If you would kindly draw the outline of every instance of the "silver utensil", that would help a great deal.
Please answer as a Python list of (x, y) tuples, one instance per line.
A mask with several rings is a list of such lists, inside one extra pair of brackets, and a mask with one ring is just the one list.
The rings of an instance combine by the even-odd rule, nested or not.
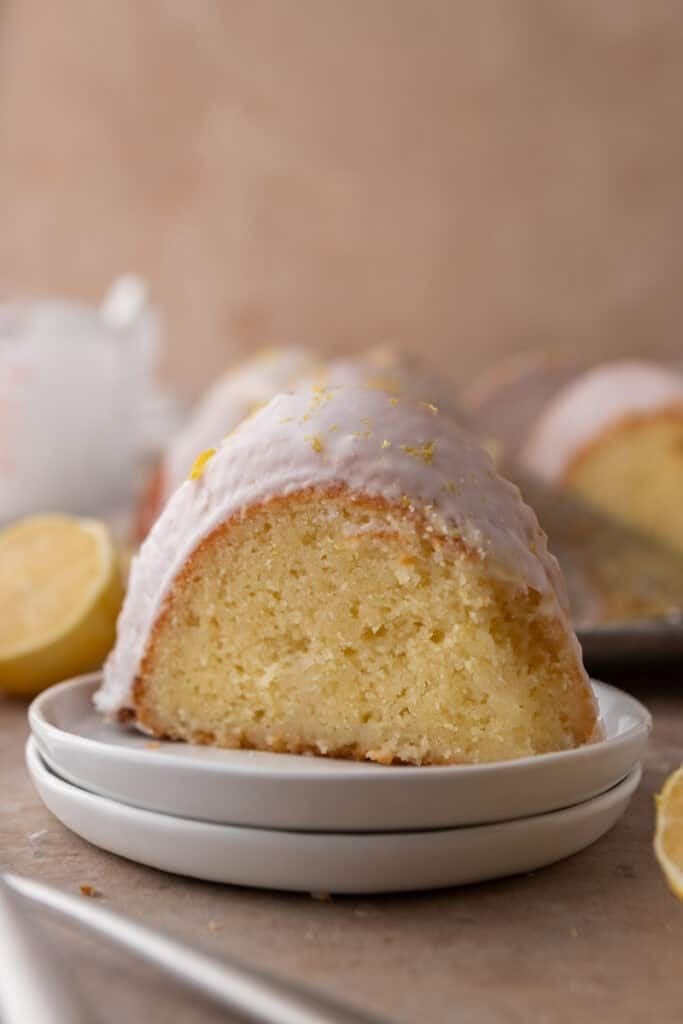
[[(223, 962), (200, 953), (149, 928), (99, 906), (90, 900), (80, 899), (38, 882), (10, 874), (2, 876), (10, 888), (21, 896), (84, 926), (143, 959), (246, 1020), (259, 1024), (382, 1024), (378, 1018), (341, 1005), (326, 997), (232, 961)], [(43, 1018), (25, 1016), (20, 1024), (30, 1021), (43, 1023)], [(52, 1018), (45, 1018), (46, 1024), (53, 1024)]]
[(70, 986), (62, 965), (56, 961), (43, 941), (34, 922), (21, 906), (15, 892), (0, 878), (0, 1020), (6, 1024), (93, 1024), (94, 1017), (77, 994), (76, 989)]

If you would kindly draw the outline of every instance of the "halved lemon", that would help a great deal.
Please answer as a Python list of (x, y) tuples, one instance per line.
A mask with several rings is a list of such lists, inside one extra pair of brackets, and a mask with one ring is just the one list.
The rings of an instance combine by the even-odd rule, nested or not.
[(656, 798), (657, 820), (655, 840), (655, 853), (670, 886), (679, 899), (683, 900), (683, 765), (667, 779), (662, 791)]
[(95, 520), (55, 516), (42, 516), (21, 520), (0, 531), (0, 690), (30, 697), (52, 683), (98, 668), (114, 644), (117, 618), (123, 598), (123, 586), (114, 543), (107, 526)]

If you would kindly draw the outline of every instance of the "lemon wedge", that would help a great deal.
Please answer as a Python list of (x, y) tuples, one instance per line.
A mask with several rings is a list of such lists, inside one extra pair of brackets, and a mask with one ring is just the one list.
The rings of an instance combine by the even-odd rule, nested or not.
[(661, 793), (656, 797), (657, 819), (655, 842), (655, 853), (672, 891), (683, 901), (683, 764), (667, 780)]
[(114, 543), (106, 525), (94, 520), (55, 516), (42, 516), (21, 520), (0, 531), (0, 689), (17, 695), (32, 696), (51, 683), (98, 668), (114, 643), (116, 621), (123, 597), (123, 586)]

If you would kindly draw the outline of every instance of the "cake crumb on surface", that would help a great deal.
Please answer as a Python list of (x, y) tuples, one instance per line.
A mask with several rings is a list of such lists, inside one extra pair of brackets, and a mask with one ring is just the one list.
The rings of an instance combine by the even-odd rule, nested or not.
[(91, 898), (98, 898), (101, 894), (96, 888), (88, 884), (82, 884), (79, 888), (82, 895)]

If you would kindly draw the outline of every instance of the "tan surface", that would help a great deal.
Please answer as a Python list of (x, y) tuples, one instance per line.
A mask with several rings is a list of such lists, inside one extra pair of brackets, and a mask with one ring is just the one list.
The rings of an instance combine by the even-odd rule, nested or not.
[[(137, 866), (97, 850), (66, 831), (40, 804), (23, 769), (24, 707), (11, 701), (0, 702), (0, 865), (59, 885), (74, 893), (84, 882), (101, 890), (103, 903), (219, 955), (233, 954), (379, 1011), (396, 1021), (470, 1024), (599, 1021), (603, 1024), (642, 1024), (643, 1020), (680, 1024), (683, 1009), (683, 981), (680, 968), (683, 945), (683, 907), (667, 890), (651, 851), (654, 791), (660, 788), (665, 775), (683, 759), (683, 705), (680, 699), (680, 671), (652, 670), (642, 677), (661, 681), (634, 690), (652, 706), (656, 724), (643, 784), (624, 819), (606, 838), (573, 859), (529, 876), (457, 890), (373, 899), (340, 898), (325, 904), (306, 897), (220, 887), (177, 878)], [(201, 1024), (226, 1018), (182, 995), (152, 973), (101, 945), (54, 925), (49, 930), (98, 1004), (102, 1023), (141, 1020)]]
[(166, 367), (178, 388), (192, 393), (231, 356), (265, 343), (298, 339), (330, 351), (393, 339), (437, 362), (446, 358), (457, 378), (482, 365), (492, 353), (557, 342), (592, 356), (609, 352), (680, 354), (683, 301), (680, 273), (683, 226), (683, 4), (634, 0), (477, 0), (204, 0), (200, 2), (161, 0), (5, 0), (0, 11), (0, 288), (11, 292), (60, 291), (95, 299), (113, 275), (129, 266), (147, 275), (168, 319), (171, 347)]

